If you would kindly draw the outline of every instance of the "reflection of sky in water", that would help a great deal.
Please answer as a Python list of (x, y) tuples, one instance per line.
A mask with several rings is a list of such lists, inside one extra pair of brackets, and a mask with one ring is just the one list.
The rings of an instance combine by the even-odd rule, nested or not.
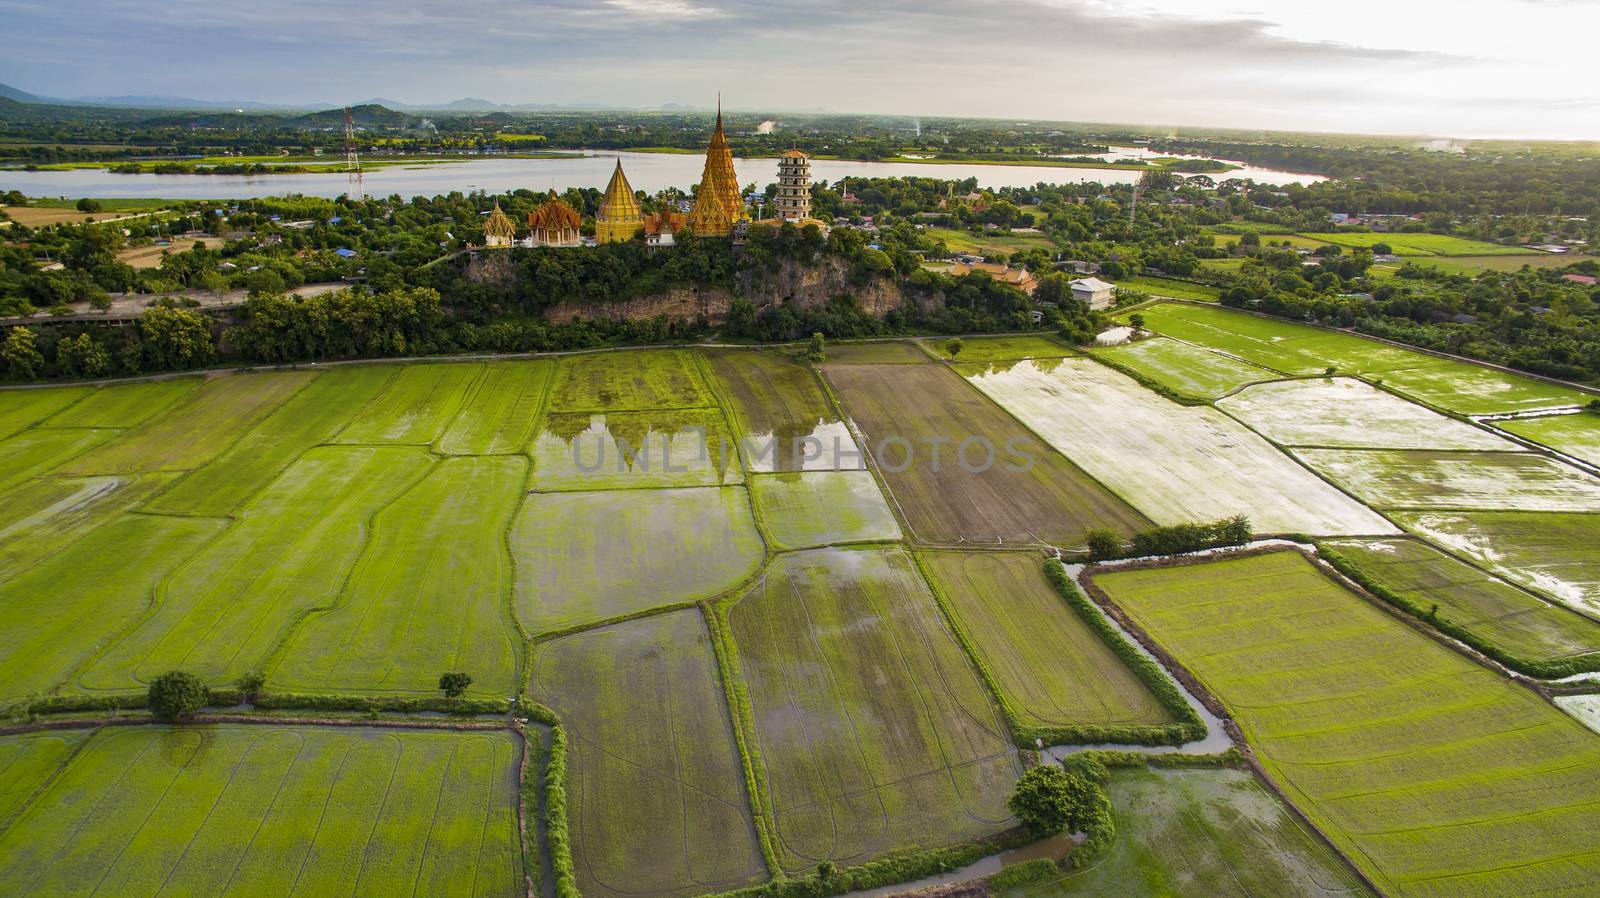
[(666, 482), (722, 483), (728, 478), (730, 466), (737, 472), (731, 445), (725, 446), (722, 430), (695, 422), (670, 423), (654, 419), (653, 415), (624, 414), (614, 415), (554, 415), (536, 442), (537, 469), (540, 481), (631, 476), (658, 478)]
[(747, 436), (740, 443), (746, 469), (752, 472), (864, 470), (865, 462), (846, 425), (840, 421), (824, 421), (819, 419), (810, 431), (802, 431), (798, 428)]

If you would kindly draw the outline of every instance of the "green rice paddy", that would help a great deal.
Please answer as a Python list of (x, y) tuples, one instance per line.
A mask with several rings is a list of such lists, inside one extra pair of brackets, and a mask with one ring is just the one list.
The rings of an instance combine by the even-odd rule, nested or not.
[(1600, 415), (1581, 413), (1496, 421), (1493, 426), (1528, 439), (1575, 458), (1600, 466)]
[(800, 549), (855, 542), (896, 541), (902, 537), (900, 527), (870, 471), (808, 471), (753, 475), (748, 483), (757, 512), (776, 549)]
[(1246, 385), (1277, 379), (1279, 374), (1235, 358), (1172, 339), (1155, 338), (1122, 345), (1094, 349), (1094, 354), (1131, 369), (1182, 395), (1210, 399), (1220, 398)]
[(1446, 235), (1398, 232), (1340, 232), (1336, 233), (1307, 233), (1304, 237), (1321, 242), (1356, 248), (1369, 248), (1377, 244), (1387, 244), (1397, 256), (1481, 256), (1526, 254), (1526, 248), (1502, 245)]
[[(1050, 358), (1076, 355), (1076, 351), (1046, 336), (1025, 335), (1019, 336), (974, 337), (962, 338), (958, 345), (948, 338), (929, 338), (922, 344), (941, 358), (953, 361), (972, 362), (1001, 361), (1031, 358)], [(956, 345), (960, 346), (959, 352), (953, 350)]]
[(1585, 614), (1600, 616), (1600, 554), (1594, 550), (1600, 543), (1600, 514), (1490, 511), (1447, 512), (1405, 511), (1393, 513), (1393, 518), (1407, 529), (1474, 560), (1511, 581), (1522, 584)]

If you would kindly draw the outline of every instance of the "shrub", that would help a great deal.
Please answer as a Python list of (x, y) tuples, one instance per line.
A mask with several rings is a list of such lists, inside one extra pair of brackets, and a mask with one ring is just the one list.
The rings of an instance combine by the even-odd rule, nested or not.
[(265, 676), (260, 670), (243, 675), (237, 682), (237, 686), (242, 695), (248, 700), (253, 700), (258, 697), (265, 685)]
[(1119, 558), (1123, 552), (1123, 540), (1113, 531), (1103, 528), (1098, 528), (1086, 532), (1085, 541), (1092, 561), (1103, 561)]
[(1031, 769), (1018, 782), (1008, 802), (1008, 807), (1030, 832), (1041, 837), (1060, 833), (1085, 831), (1095, 822), (1094, 813), (1098, 806), (1097, 795), (1099, 787), (1079, 774), (1069, 772), (1062, 767), (1053, 765)]
[(447, 697), (456, 698), (462, 696), (473, 681), (471, 676), (465, 672), (453, 671), (444, 673), (439, 680), (439, 687)]
[(195, 675), (182, 671), (171, 671), (156, 678), (149, 686), (147, 706), (154, 717), (160, 721), (172, 722), (192, 717), (207, 701), (208, 691), (204, 683)]
[(1132, 539), (1134, 556), (1154, 556), (1182, 554), (1214, 547), (1242, 545), (1249, 542), (1253, 534), (1247, 517), (1239, 516), (1206, 524), (1190, 523), (1155, 528), (1135, 534)]
[(961, 338), (957, 337), (950, 340), (946, 343), (946, 350), (952, 358), (959, 356), (964, 347), (964, 342)]
[(1067, 757), (1060, 762), (1060, 766), (1065, 770), (1078, 775), (1089, 781), (1102, 785), (1109, 779), (1109, 770), (1103, 761), (1092, 753), (1081, 752)]
[(1032, 860), (1007, 866), (999, 873), (989, 878), (988, 884), (992, 892), (997, 893), (1022, 886), (1041, 883), (1058, 877), (1062, 872), (1055, 862), (1044, 858), (1037, 858)]

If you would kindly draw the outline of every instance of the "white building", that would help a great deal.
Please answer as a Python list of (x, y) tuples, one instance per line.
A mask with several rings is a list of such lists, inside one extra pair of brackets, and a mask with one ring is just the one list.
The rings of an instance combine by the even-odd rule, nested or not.
[(1109, 308), (1114, 302), (1114, 285), (1093, 277), (1074, 280), (1069, 284), (1074, 299), (1086, 305), (1089, 309), (1098, 311)]
[(778, 219), (798, 223), (811, 217), (811, 196), (809, 158), (806, 154), (796, 149), (786, 150), (780, 157), (778, 173), (779, 183), (777, 194), (774, 201)]

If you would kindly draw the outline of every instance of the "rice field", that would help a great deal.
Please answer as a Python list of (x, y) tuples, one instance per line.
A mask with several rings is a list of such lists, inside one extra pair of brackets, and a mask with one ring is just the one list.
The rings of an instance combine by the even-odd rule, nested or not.
[(673, 349), (591, 353), (563, 358), (559, 364), (551, 394), (550, 409), (554, 412), (608, 412), (634, 410), (706, 407), (716, 405), (693, 352)]
[(1404, 511), (1392, 513), (1395, 520), (1407, 529), (1478, 562), (1507, 579), (1543, 593), (1572, 608), (1592, 616), (1600, 614), (1600, 555), (1593, 550), (1600, 542), (1600, 515), (1489, 511), (1461, 512)]
[(511, 530), (510, 543), (516, 570), (515, 604), (521, 625), (532, 633), (595, 623), (652, 608), (700, 600), (734, 588), (755, 572), (763, 557), (763, 547), (744, 489), (728, 487), (532, 494), (522, 506)]
[(971, 639), (1016, 719), (1025, 726), (1066, 727), (1077, 725), (1160, 725), (1174, 722), (1172, 716), (1095, 632), (1065, 602), (1042, 573), (1044, 559), (1036, 553), (930, 551), (917, 557), (961, 630)]
[(738, 450), (719, 409), (689, 409), (597, 414), (554, 414), (547, 416), (530, 450), (534, 463), (534, 488), (543, 491), (620, 489), (733, 485), (744, 480)]
[(68, 429), (32, 428), (0, 441), (0, 493), (29, 479), (57, 468), (118, 436), (120, 430), (100, 428), (72, 428)]
[(1237, 898), (1360, 898), (1373, 895), (1343, 861), (1247, 771), (1228, 769), (1127, 769), (1113, 769), (1106, 790), (1111, 800), (1117, 838), (1104, 858), (1085, 869), (1072, 871), (1050, 881), (999, 893), (1006, 898), (1214, 898), (1225, 895)]
[(1434, 359), (1425, 364), (1382, 374), (1381, 381), (1387, 387), (1438, 408), (1464, 415), (1483, 415), (1577, 407), (1600, 398), (1600, 394), (1583, 392), (1532, 378), (1467, 363), (1443, 359)]
[(78, 478), (55, 477), (37, 478), (4, 494), (0, 503), (0, 583), (65, 549), (91, 532), (134, 507), (171, 482), (173, 474)]
[(341, 444), (394, 444), (429, 445), (438, 440), (460, 411), (467, 397), (484, 373), (484, 365), (476, 363), (436, 363), (403, 366), (383, 391), (350, 420), (335, 439)]
[(834, 409), (814, 370), (775, 351), (712, 351), (706, 355), (737, 432), (739, 450), (746, 469), (752, 473), (807, 470), (864, 470), (866, 463), (842, 419)]
[(1168, 297), (1203, 302), (1219, 302), (1220, 291), (1218, 287), (1181, 280), (1152, 276), (1137, 276), (1123, 279), (1116, 282), (1116, 289), (1136, 291), (1149, 294), (1155, 297)]
[(0, 392), (0, 441), (46, 419), (85, 397), (91, 389), (85, 387), (52, 389), (18, 390)]
[(1380, 508), (1466, 509), (1575, 512), (1600, 512), (1600, 480), (1544, 455), (1524, 452), (1461, 452), (1422, 450), (1297, 449), (1295, 455), (1366, 502)]
[(1332, 541), (1327, 545), (1342, 555), (1363, 573), (1423, 609), (1437, 608), (1437, 619), (1463, 626), (1511, 656), (1536, 661), (1553, 661), (1600, 653), (1600, 623), (1547, 601), (1423, 543), (1408, 538), (1364, 541)]
[(1089, 360), (1070, 359), (1048, 367), (1025, 361), (1005, 371), (964, 369), (970, 382), (1084, 469), (1154, 521), (1166, 525), (1248, 515), (1256, 532), (1341, 535), (1394, 533), (1394, 526), (1293, 462), (1260, 437), (1214, 408), (1181, 406), (1151, 392), (1123, 374)]
[[(957, 344), (950, 338), (929, 338), (923, 341), (923, 345), (941, 359), (953, 361), (975, 362), (1003, 361), (1030, 358), (1051, 358), (1077, 355), (1076, 351), (1047, 336), (1039, 335), (966, 337)], [(955, 345), (961, 346), (958, 352), (954, 350)]]
[[(505, 731), (466, 734), (342, 727), (186, 726), (182, 727), (111, 727), (91, 735), (80, 753), (60, 762), (53, 778), (0, 835), (0, 892), (13, 896), (87, 896), (95, 893), (236, 896), (367, 894), (519, 896), (525, 894), (515, 807), (519, 745)], [(5, 737), (0, 748), (49, 754), (50, 748)], [(48, 757), (40, 757), (33, 773), (49, 767)]]
[[(163, 414), (176, 403), (208, 384), (207, 378), (195, 376), (127, 384), (108, 385), (90, 389), (89, 393), (40, 423), (48, 427), (71, 427), (130, 428)], [(14, 393), (8, 391), (5, 395), (8, 404)], [(69, 388), (75, 395), (78, 388)]]
[(0, 809), (0, 835), (33, 797), (34, 793), (50, 779), (69, 755), (74, 752), (90, 733), (80, 730), (46, 731), (0, 738)]
[(1369, 248), (1377, 244), (1387, 244), (1397, 256), (1469, 256), (1524, 255), (1527, 251), (1525, 247), (1508, 246), (1446, 235), (1398, 232), (1339, 232), (1335, 233), (1307, 233), (1302, 236), (1321, 242), (1356, 248)]
[(1226, 705), (1270, 776), (1333, 842), (1388, 894), (1401, 897), (1505, 894), (1582, 895), (1600, 875), (1600, 859), (1590, 835), (1600, 822), (1600, 739), (1527, 687), (1507, 681), (1335, 584), (1297, 552), (1284, 551), (1199, 564), (1097, 575), (1097, 584), (1164, 648), (1175, 655)]
[[(841, 399), (856, 432), (862, 438), (915, 540), (935, 544), (971, 543), (1081, 545), (1085, 531), (1103, 526), (1124, 533), (1146, 527), (1144, 517), (1049, 447), (943, 366), (827, 365), (823, 372)], [(1066, 363), (1053, 361), (1019, 363), (1027, 366)]]
[(448, 455), (492, 455), (524, 452), (537, 426), (541, 406), (554, 363), (546, 360), (494, 362), (487, 365), (484, 375), (475, 382), (459, 414), (438, 441), (438, 451)]
[(1600, 415), (1584, 413), (1495, 421), (1493, 426), (1525, 438), (1596, 466), (1600, 466)]
[(887, 341), (835, 343), (826, 345), (827, 362), (834, 364), (922, 364), (930, 361), (930, 357), (912, 342), (901, 340)]
[(286, 643), (267, 673), (273, 688), (311, 692), (437, 693), (439, 674), (457, 669), (471, 674), (473, 695), (504, 696), (516, 692), (519, 642), (508, 608), (513, 575), (505, 541), (527, 472), (526, 458), (515, 456), (447, 458), (435, 464), (427, 476), (373, 518), (373, 530), (360, 559), (343, 586), (335, 607), (307, 618)]
[(756, 774), (773, 810), (776, 848), (785, 871), (804, 872), (826, 859), (846, 866), (912, 847), (934, 847), (993, 833), (1012, 825), (1004, 800), (1020, 768), (1003, 723), (908, 557), (897, 549), (824, 549), (781, 556), (754, 587), (726, 611), (748, 689), (761, 764)]
[(1182, 395), (1210, 399), (1223, 397), (1247, 385), (1277, 379), (1277, 373), (1220, 353), (1210, 351), (1181, 341), (1158, 337), (1116, 346), (1096, 348), (1093, 352), (1097, 356), (1134, 370)]
[(1470, 424), (1455, 420), (1350, 377), (1281, 381), (1253, 386), (1220, 401), (1217, 406), (1276, 443), (1293, 446), (1397, 449), (1518, 451), (1517, 445)]
[(727, 891), (767, 879), (768, 872), (758, 845), (751, 806), (706, 624), (698, 610), (690, 609), (611, 625), (538, 644), (533, 657), (531, 694), (560, 714), (568, 735), (567, 790), (577, 882), (584, 896), (689, 896)]
[(764, 529), (776, 550), (811, 548), (845, 543), (901, 540), (902, 531), (870, 471), (808, 471), (754, 475), (748, 481), (751, 497)]

